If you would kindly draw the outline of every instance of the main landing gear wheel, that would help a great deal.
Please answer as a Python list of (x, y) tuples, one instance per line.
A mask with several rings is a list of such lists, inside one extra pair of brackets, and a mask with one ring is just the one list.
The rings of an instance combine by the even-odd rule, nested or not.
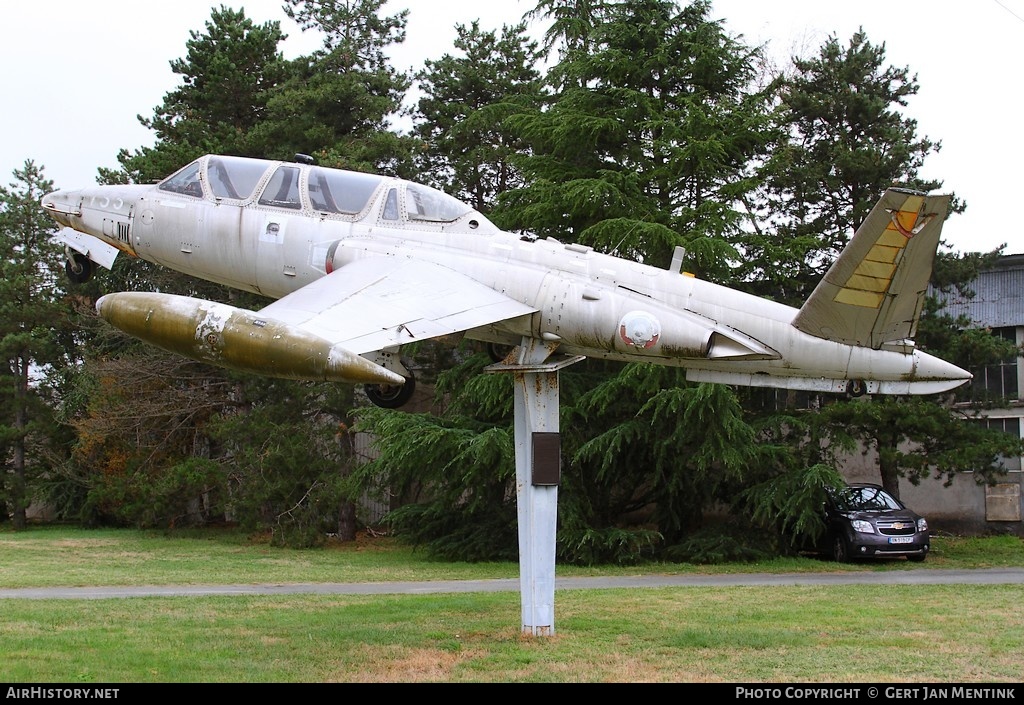
[(503, 362), (515, 348), (516, 346), (497, 343), (488, 343), (486, 347), (488, 355), (492, 361), (496, 363)]
[(372, 403), (378, 407), (392, 409), (400, 407), (407, 403), (411, 398), (415, 389), (415, 379), (411, 374), (405, 377), (405, 383), (401, 385), (393, 384), (368, 384), (364, 386), (364, 392)]
[(864, 395), (867, 389), (866, 383), (862, 380), (850, 380), (846, 390), (849, 397), (854, 398), (858, 398)]

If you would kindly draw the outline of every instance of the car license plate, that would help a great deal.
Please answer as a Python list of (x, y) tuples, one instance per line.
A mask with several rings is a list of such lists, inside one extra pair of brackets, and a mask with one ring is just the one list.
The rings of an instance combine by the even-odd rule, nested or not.
[(902, 536), (898, 537), (889, 537), (889, 544), (905, 544), (912, 543), (914, 537), (908, 536)]

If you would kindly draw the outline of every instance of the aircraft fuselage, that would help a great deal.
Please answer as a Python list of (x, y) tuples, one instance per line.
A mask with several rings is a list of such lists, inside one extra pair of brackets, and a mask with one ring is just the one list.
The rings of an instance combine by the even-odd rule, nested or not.
[[(480, 213), (432, 189), (398, 179), (331, 170), (310, 165), (207, 156), (154, 186), (103, 186), (49, 194), (42, 203), (58, 222), (122, 252), (196, 277), (281, 300), (328, 275), (344, 277), (347, 267), (369, 258), (391, 258), (431, 264), (453, 272), (451, 298), (459, 295), (455, 276), (467, 277), (522, 306), (522, 314), (461, 328), (468, 338), (513, 345), (526, 336), (553, 342), (561, 353), (686, 367), (690, 379), (835, 392), (845, 391), (853, 382), (868, 393), (935, 393), (960, 385), (970, 377), (965, 371), (914, 349), (910, 341), (874, 349), (807, 334), (792, 325), (799, 310), (698, 279), (675, 269), (662, 269), (596, 252), (589, 247), (503, 232)], [(433, 276), (423, 281), (398, 281), (392, 299), (400, 308), (402, 296), (444, 297), (445, 278)], [(103, 247), (91, 241), (74, 243), (68, 245), (99, 262)]]

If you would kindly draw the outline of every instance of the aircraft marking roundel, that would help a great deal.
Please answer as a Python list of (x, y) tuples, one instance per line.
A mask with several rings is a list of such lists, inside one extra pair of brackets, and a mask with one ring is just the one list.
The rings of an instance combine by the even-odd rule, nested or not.
[(649, 349), (657, 343), (661, 334), (661, 325), (657, 318), (645, 311), (632, 311), (624, 315), (619, 323), (619, 336), (626, 344), (639, 349)]

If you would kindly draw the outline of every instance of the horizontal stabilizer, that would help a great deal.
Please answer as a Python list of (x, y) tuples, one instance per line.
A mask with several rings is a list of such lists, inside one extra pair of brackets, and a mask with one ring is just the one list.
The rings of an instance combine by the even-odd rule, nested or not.
[[(774, 388), (810, 392), (823, 392), (839, 394), (850, 391), (852, 382), (848, 379), (819, 377), (779, 376), (759, 373), (732, 372), (717, 370), (687, 369), (686, 376), (687, 381), (756, 387)], [(910, 395), (926, 395), (943, 393), (956, 388), (971, 379), (968, 373), (959, 374), (953, 371), (948, 378), (892, 380), (881, 381), (861, 380), (862, 393), (871, 394)]]

